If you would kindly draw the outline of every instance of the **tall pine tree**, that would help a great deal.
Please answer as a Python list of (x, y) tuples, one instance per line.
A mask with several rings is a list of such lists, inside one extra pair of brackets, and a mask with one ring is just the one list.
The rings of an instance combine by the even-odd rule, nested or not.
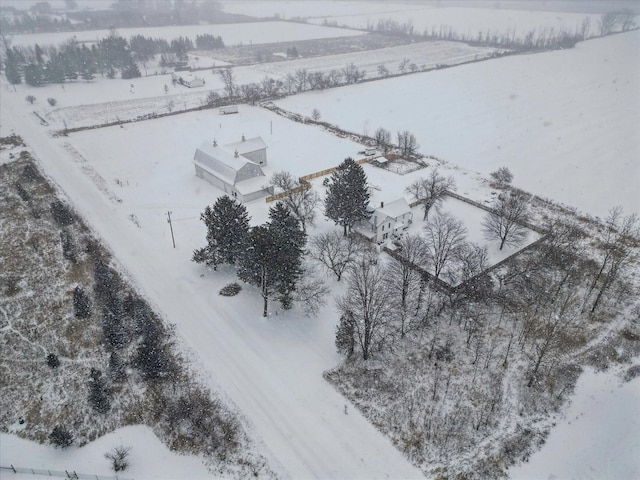
[(217, 199), (212, 207), (206, 207), (205, 212), (200, 215), (207, 228), (207, 233), (206, 237), (207, 243), (205, 247), (195, 250), (192, 259), (198, 263), (203, 263), (216, 269), (219, 264), (234, 264), (244, 250), (249, 234), (249, 217), (245, 206), (225, 195)]
[(346, 158), (332, 175), (330, 179), (328, 192), (325, 201), (325, 215), (337, 224), (344, 226), (345, 237), (356, 222), (368, 219), (371, 214), (368, 210), (369, 198), (366, 175), (363, 168), (351, 158)]
[(276, 261), (276, 281), (278, 298), (284, 309), (290, 309), (293, 300), (292, 295), (296, 288), (296, 284), (303, 274), (302, 263), (303, 248), (306, 242), (306, 235), (302, 231), (300, 223), (293, 215), (289, 208), (279, 201), (275, 206), (270, 209), (269, 215), (270, 219), (269, 228), (272, 234), (276, 250), (274, 254)]
[(250, 231), (248, 246), (240, 262), (238, 273), (239, 279), (256, 286), (260, 289), (263, 300), (263, 316), (267, 316), (269, 299), (277, 298), (285, 309), (290, 308), (293, 300), (292, 296), (297, 284), (303, 273), (302, 264), (303, 249), (306, 241), (306, 236), (302, 231), (299, 223), (291, 214), (290, 210), (279, 201), (275, 207), (271, 208), (269, 214), (270, 222), (264, 225), (255, 227)]

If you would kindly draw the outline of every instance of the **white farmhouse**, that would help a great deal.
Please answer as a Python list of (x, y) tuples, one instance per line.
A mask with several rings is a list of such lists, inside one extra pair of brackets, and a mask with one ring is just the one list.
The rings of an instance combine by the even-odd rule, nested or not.
[(413, 214), (407, 201), (403, 198), (387, 203), (381, 202), (380, 207), (374, 209), (370, 218), (357, 226), (356, 230), (367, 238), (374, 242), (379, 243), (383, 242), (390, 238), (397, 236), (407, 229), (412, 222)]
[(234, 198), (242, 202), (248, 202), (272, 193), (272, 187), (268, 186), (268, 181), (262, 169), (267, 163), (266, 150), (267, 146), (260, 137), (247, 139), (243, 136), (242, 141), (222, 146), (218, 146), (216, 141), (203, 143), (196, 151), (193, 160), (197, 176), (205, 180)]

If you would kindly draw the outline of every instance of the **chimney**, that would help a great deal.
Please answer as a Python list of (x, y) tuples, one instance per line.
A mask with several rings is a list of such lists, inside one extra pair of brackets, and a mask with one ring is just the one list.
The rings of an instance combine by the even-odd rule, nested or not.
[(240, 157), (239, 156), (237, 149), (234, 151), (234, 157), (236, 158)]
[(384, 208), (384, 203), (385, 202), (381, 201), (380, 206), (380, 208)]
[(214, 138), (213, 143), (213, 147), (217, 147), (217, 142)]
[(242, 142), (245, 142), (246, 138), (245, 140), (245, 136), (243, 133), (242, 138)]

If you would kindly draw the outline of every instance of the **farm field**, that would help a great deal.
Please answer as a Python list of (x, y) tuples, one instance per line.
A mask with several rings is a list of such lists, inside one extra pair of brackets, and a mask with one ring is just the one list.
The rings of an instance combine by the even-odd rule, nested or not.
[(359, 1), (346, 1), (324, 0), (303, 3), (289, 0), (279, 0), (266, 2), (253, 0), (231, 0), (221, 2), (224, 12), (242, 14), (262, 18), (278, 16), (283, 19), (302, 18), (309, 18), (326, 16), (328, 11), (335, 15), (353, 15), (369, 13), (382, 13), (402, 11), (411, 11), (422, 8), (410, 3), (396, 2), (376, 2), (366, 3)]
[[(361, 31), (296, 23), (275, 21), (269, 22), (233, 24), (177, 26), (134, 28), (123, 28), (117, 29), (117, 33), (127, 39), (135, 35), (164, 39), (170, 41), (181, 36), (190, 38), (194, 42), (197, 35), (207, 34), (221, 36), (226, 46), (246, 44), (256, 44), (362, 35)], [(42, 46), (53, 44), (58, 44), (71, 40), (90, 43), (109, 36), (110, 30), (94, 30), (88, 31), (12, 35), (12, 45), (19, 46), (31, 46), (37, 43)]]
[(319, 93), (309, 93), (280, 100), (277, 104), (286, 109), (308, 116), (314, 108), (320, 109), (323, 119), (351, 131), (372, 133), (380, 126), (392, 131), (410, 130), (416, 135), (422, 153), (432, 155), (485, 175), (501, 166), (508, 166), (514, 175), (515, 185), (536, 194), (576, 207), (586, 213), (602, 216), (614, 205), (620, 204), (628, 211), (640, 212), (640, 199), (637, 194), (637, 182), (640, 177), (640, 139), (636, 127), (640, 121), (640, 32), (628, 33), (580, 43), (573, 50), (504, 58), (440, 71), (424, 73)]
[[(445, 32), (451, 28), (454, 32), (476, 38), (479, 32), (501, 35), (507, 33), (513, 38), (520, 39), (532, 30), (539, 34), (552, 29), (556, 31), (565, 30), (572, 33), (580, 26), (585, 18), (589, 18), (591, 35), (599, 34), (598, 23), (599, 15), (595, 13), (575, 13), (576, 8), (563, 11), (563, 7), (547, 2), (535, 10), (526, 4), (522, 5), (517, 2), (465, 2), (457, 2), (452, 6), (448, 6), (446, 2), (378, 2), (366, 5), (361, 2), (335, 2), (329, 1), (313, 2), (313, 8), (286, 1), (265, 3), (257, 1), (223, 2), (224, 10), (231, 13), (241, 13), (257, 17), (269, 18), (277, 14), (281, 18), (304, 18), (308, 23), (321, 25), (326, 24), (360, 29), (375, 28), (379, 21), (391, 20), (398, 23), (411, 25), (415, 34), (431, 33), (434, 28), (438, 32), (442, 27)], [(587, 11), (589, 6), (583, 6)]]
[[(217, 70), (202, 70), (180, 73), (186, 79), (195, 77), (202, 78), (206, 82), (204, 87), (192, 89), (179, 85), (173, 85), (169, 74), (151, 75), (133, 79), (107, 79), (99, 76), (90, 82), (78, 81), (57, 85), (42, 86), (35, 90), (26, 84), (14, 85), (5, 94), (22, 98), (32, 93), (37, 98), (32, 108), (55, 128), (73, 128), (135, 118), (152, 112), (165, 113), (170, 109), (177, 111), (203, 105), (210, 91), (214, 90), (220, 94), (224, 94), (224, 85)], [(233, 67), (233, 73), (237, 84), (259, 83), (266, 77), (284, 81), (287, 75), (294, 75), (296, 71), (304, 68), (310, 72), (340, 70), (352, 63), (366, 72), (366, 78), (379, 77), (378, 66), (384, 64), (391, 74), (399, 73), (399, 63), (406, 58), (419, 69), (431, 69), (438, 65), (452, 65), (489, 57), (495, 52), (494, 48), (472, 47), (456, 42), (434, 41), (360, 52), (291, 60), (247, 66)], [(47, 97), (56, 98), (57, 104), (53, 107), (45, 101)], [(204, 64), (207, 60), (206, 51), (199, 58), (199, 64)], [(218, 61), (211, 58), (213, 62), (219, 65)], [(155, 67), (148, 67), (152, 72)]]

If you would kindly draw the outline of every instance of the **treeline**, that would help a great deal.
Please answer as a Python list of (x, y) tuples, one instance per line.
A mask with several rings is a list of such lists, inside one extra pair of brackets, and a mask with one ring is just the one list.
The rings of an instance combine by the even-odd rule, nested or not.
[[(572, 48), (578, 42), (596, 35), (608, 35), (612, 33), (627, 31), (636, 28), (635, 16), (631, 10), (604, 13), (598, 21), (597, 32), (593, 31), (590, 17), (585, 17), (575, 29), (557, 29), (553, 27), (547, 27), (531, 30), (523, 35), (516, 35), (515, 29), (504, 31), (480, 31), (476, 33), (459, 33), (452, 25), (433, 25), (423, 31), (422, 37), (432, 39), (455, 41), (459, 41), (471, 44), (512, 49), (521, 51), (543, 49)], [(391, 19), (380, 19), (376, 24), (368, 23), (366, 29), (370, 31), (388, 35), (405, 36), (421, 35), (415, 29), (411, 21), (401, 22)]]
[(53, 9), (45, 2), (40, 2), (45, 8), (31, 8), (30, 12), (20, 10), (10, 7), (1, 7), (11, 14), (0, 18), (0, 30), (6, 34), (89, 30), (110, 28), (116, 25), (118, 28), (140, 26), (191, 25), (205, 23), (217, 24), (224, 23), (238, 23), (256, 20), (244, 15), (227, 13), (221, 10), (216, 2), (156, 2), (152, 3), (138, 2), (115, 2), (110, 10), (96, 10), (66, 11), (65, 19), (53, 14)]
[(186, 60), (188, 51), (196, 49), (208, 50), (225, 47), (221, 37), (208, 34), (198, 35), (195, 44), (187, 37), (180, 37), (170, 41), (137, 35), (128, 40), (113, 33), (109, 37), (103, 38), (89, 48), (86, 44), (68, 43), (60, 47), (53, 46), (15, 47), (6, 49), (4, 67), (8, 81), (13, 84), (24, 82), (33, 86), (49, 83), (61, 83), (80, 78), (89, 81), (97, 74), (114, 79), (118, 73), (124, 79), (140, 77), (141, 73), (137, 64), (142, 64), (146, 74), (148, 63), (158, 54), (162, 54), (162, 66), (172, 66), (177, 62)]

